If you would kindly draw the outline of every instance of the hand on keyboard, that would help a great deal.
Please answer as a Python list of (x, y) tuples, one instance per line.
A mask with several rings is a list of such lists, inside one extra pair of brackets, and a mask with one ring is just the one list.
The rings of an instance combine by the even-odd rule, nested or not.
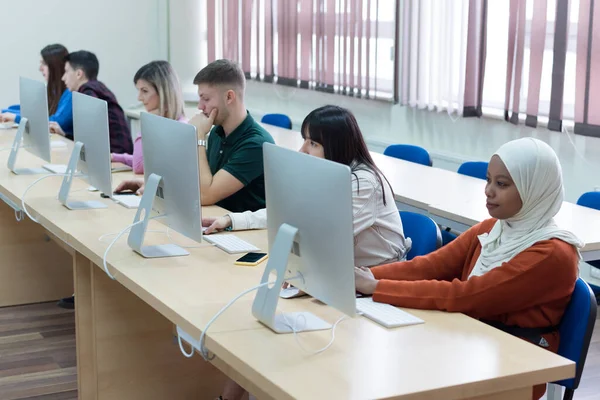
[(355, 282), (356, 290), (361, 293), (366, 295), (370, 295), (374, 293), (376, 287), (378, 282), (369, 268), (365, 267), (355, 267)]

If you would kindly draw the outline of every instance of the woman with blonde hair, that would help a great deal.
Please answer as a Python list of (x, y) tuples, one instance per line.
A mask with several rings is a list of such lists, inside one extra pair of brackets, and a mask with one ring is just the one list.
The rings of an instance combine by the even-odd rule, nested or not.
[[(187, 119), (184, 114), (182, 93), (178, 77), (172, 66), (166, 61), (152, 61), (139, 69), (136, 73), (133, 80), (138, 93), (138, 100), (142, 102), (146, 111), (163, 117), (187, 123)], [(134, 141), (134, 146), (133, 155), (127, 154), (112, 154), (112, 161), (123, 163), (132, 167), (135, 174), (140, 174), (144, 173), (143, 162), (142, 143), (141, 132)]]

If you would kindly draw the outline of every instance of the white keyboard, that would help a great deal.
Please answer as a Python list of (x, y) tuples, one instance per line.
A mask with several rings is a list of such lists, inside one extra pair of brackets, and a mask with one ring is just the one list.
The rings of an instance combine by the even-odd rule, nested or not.
[(393, 328), (397, 327), (425, 323), (422, 319), (416, 317), (396, 307), (383, 303), (374, 302), (371, 297), (367, 297), (363, 298), (357, 298), (356, 301), (357, 312), (387, 328)]
[(113, 194), (112, 196), (113, 200), (127, 208), (138, 208), (141, 200), (141, 196), (133, 195), (132, 194), (126, 195)]
[(111, 172), (121, 172), (132, 171), (132, 167), (125, 165), (121, 165), (117, 166), (111, 167)]
[(247, 242), (232, 234), (215, 234), (213, 235), (204, 235), (203, 238), (208, 242), (218, 247), (226, 252), (230, 254), (240, 253), (255, 252), (261, 250), (253, 245)]

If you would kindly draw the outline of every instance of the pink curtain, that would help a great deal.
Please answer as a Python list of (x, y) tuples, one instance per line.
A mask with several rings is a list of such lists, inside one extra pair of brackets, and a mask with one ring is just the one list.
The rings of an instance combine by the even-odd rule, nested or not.
[[(376, 0), (207, 0), (208, 62), (215, 60), (219, 55), (239, 62), (248, 77), (269, 82), (355, 96), (376, 97), (375, 88), (377, 67), (376, 50), (370, 42), (378, 40), (379, 28)], [(217, 48), (220, 36), (222, 48)], [(393, 84), (388, 91), (393, 92)]]
[(575, 132), (583, 135), (600, 137), (600, 5), (593, 0), (580, 0), (580, 8), (577, 37), (577, 56), (575, 112)]

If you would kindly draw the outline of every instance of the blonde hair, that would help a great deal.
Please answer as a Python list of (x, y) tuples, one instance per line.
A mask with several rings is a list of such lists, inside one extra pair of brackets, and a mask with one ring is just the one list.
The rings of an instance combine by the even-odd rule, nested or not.
[(175, 71), (169, 62), (160, 60), (158, 61), (153, 61), (141, 67), (136, 73), (133, 80), (135, 85), (141, 78), (154, 87), (159, 97), (159, 115), (169, 119), (177, 120), (184, 116), (184, 104), (179, 79)]

